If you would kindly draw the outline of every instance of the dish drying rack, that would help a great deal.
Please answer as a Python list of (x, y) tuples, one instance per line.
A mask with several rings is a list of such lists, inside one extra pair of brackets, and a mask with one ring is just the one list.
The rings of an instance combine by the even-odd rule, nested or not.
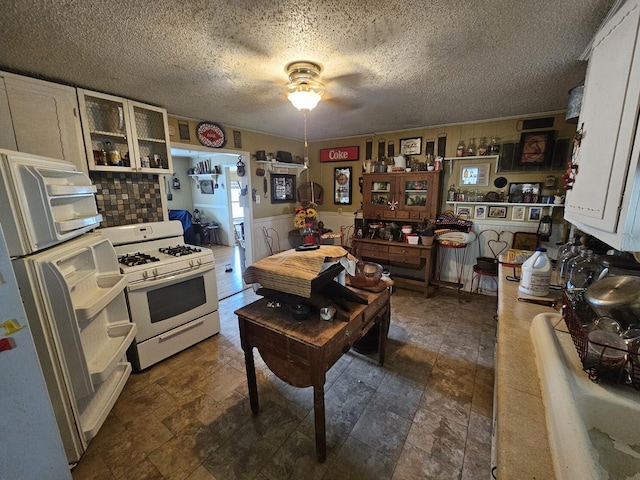
[(586, 326), (598, 318), (583, 297), (583, 292), (573, 292), (563, 291), (563, 299), (562, 316), (572, 338), (584, 370), (592, 381), (596, 382), (603, 381), (627, 385), (640, 391), (640, 365), (638, 361), (640, 353), (630, 354), (625, 350), (624, 360), (613, 366), (602, 360), (607, 349), (622, 350), (617, 348), (599, 344), (604, 348), (599, 358), (589, 354), (588, 348), (589, 342)]

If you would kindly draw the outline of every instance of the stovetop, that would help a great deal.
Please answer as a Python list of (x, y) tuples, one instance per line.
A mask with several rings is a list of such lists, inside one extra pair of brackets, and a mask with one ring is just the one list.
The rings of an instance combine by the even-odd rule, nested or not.
[(123, 267), (133, 267), (162, 261), (161, 257), (165, 258), (168, 257), (183, 257), (200, 253), (203, 251), (201, 248), (189, 245), (176, 245), (174, 246), (159, 247), (157, 252), (151, 251), (143, 252), (139, 251), (130, 253), (126, 253), (118, 255), (118, 261)]

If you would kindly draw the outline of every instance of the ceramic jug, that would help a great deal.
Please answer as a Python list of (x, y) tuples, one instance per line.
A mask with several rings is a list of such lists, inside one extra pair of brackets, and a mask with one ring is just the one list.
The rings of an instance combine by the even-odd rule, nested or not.
[(565, 196), (563, 195), (554, 195), (554, 204), (559, 205), (563, 203), (565, 199)]

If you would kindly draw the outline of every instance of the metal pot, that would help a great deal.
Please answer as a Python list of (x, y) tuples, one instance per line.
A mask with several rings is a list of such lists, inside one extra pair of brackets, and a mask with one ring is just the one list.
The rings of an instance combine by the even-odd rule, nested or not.
[(640, 277), (620, 275), (622, 276), (610, 276), (597, 281), (588, 287), (584, 294), (585, 299), (593, 310), (600, 316), (608, 316), (613, 318), (619, 322), (625, 330), (631, 325), (640, 323)]

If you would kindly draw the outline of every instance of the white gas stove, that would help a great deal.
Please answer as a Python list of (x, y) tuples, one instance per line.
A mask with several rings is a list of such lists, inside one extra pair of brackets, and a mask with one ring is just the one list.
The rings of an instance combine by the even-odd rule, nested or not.
[(139, 371), (220, 331), (214, 256), (210, 249), (184, 244), (182, 225), (179, 221), (168, 221), (137, 224), (99, 229), (100, 233), (111, 241), (117, 253), (121, 272), (127, 276), (127, 296), (131, 320), (137, 324), (136, 349), (129, 352), (132, 361)]

